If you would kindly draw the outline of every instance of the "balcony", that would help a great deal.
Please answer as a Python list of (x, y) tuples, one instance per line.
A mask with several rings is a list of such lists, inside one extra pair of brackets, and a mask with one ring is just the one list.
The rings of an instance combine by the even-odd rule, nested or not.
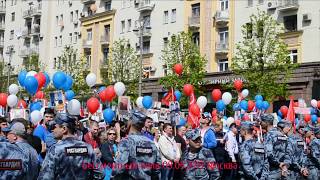
[(152, 11), (155, 5), (154, 3), (150, 2), (150, 0), (141, 0), (139, 3), (137, 10), (137, 11), (143, 13), (141, 12)]
[(149, 28), (144, 28), (143, 33), (142, 32), (143, 37), (150, 38), (152, 34), (151, 31), (151, 29)]
[(26, 19), (31, 19), (32, 17), (32, 9), (29, 9), (23, 12), (23, 18)]
[(101, 45), (109, 45), (110, 41), (110, 36), (108, 35), (103, 35), (100, 37), (100, 41)]
[(0, 6), (0, 14), (5, 14), (6, 12), (6, 7), (2, 6)]
[(82, 0), (81, 2), (84, 4), (91, 4), (95, 3), (95, 0)]
[(299, 7), (299, 1), (297, 0), (278, 0), (278, 10), (281, 11), (286, 11), (297, 10)]
[(23, 58), (23, 57), (27, 57), (33, 54), (38, 54), (39, 53), (39, 49), (36, 47), (34, 48), (27, 48), (20, 50), (19, 55), (19, 56)]
[(229, 49), (228, 46), (228, 42), (220, 42), (216, 43), (216, 54), (224, 54), (228, 53)]
[(22, 31), (22, 38), (31, 38), (31, 29), (27, 29), (27, 30)]
[(35, 27), (31, 29), (30, 35), (35, 36), (39, 36), (40, 34), (40, 27)]
[(5, 23), (0, 23), (0, 31), (4, 31), (5, 29)]
[(190, 28), (199, 28), (200, 26), (200, 16), (191, 16), (193, 17), (189, 17), (188, 22)]
[(4, 41), (2, 40), (0, 40), (0, 48), (4, 48)]
[(83, 45), (82, 45), (84, 49), (90, 49), (92, 46), (92, 40), (83, 40)]
[(228, 23), (229, 19), (229, 13), (226, 9), (226, 11), (217, 11), (214, 17), (215, 21), (217, 24), (218, 25), (222, 25)]
[(34, 8), (33, 8), (31, 13), (33, 17), (34, 16), (41, 16), (41, 6), (39, 6)]

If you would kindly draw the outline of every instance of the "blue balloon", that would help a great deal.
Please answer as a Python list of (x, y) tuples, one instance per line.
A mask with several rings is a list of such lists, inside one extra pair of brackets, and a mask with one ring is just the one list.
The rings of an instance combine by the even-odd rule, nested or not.
[(263, 97), (260, 95), (256, 95), (255, 97), (255, 101), (260, 101), (258, 100), (263, 101)]
[(264, 109), (263, 108), (263, 101), (262, 100), (258, 100), (257, 102), (256, 100), (256, 108), (260, 110)]
[(71, 76), (70, 75), (66, 75), (66, 80), (62, 88), (64, 91), (70, 90), (71, 89), (73, 84), (73, 80)]
[(316, 124), (318, 119), (317, 115), (313, 114), (312, 113), (311, 118), (312, 123)]
[(233, 106), (233, 111), (239, 111), (240, 109), (240, 107), (239, 103), (235, 103)]
[(315, 108), (311, 108), (310, 111), (311, 114), (317, 114), (317, 110)]
[(30, 107), (30, 111), (32, 112), (36, 110), (39, 110), (40, 111), (42, 107), (42, 106), (41, 102), (35, 102), (31, 104)]
[(266, 110), (268, 109), (270, 105), (267, 101), (263, 101), (263, 109)]
[(115, 116), (115, 114), (113, 110), (109, 108), (105, 109), (103, 112), (103, 116), (106, 123), (111, 124), (113, 119)]
[(248, 102), (246, 100), (242, 100), (240, 103), (241, 110), (242, 109), (246, 111), (248, 110)]
[(36, 78), (32, 76), (28, 76), (24, 81), (25, 88), (29, 94), (33, 95), (37, 92), (38, 86), (38, 82)]
[(277, 116), (283, 117), (283, 115), (281, 111), (279, 109), (277, 113), (279, 115)]
[(62, 89), (62, 88), (64, 85), (67, 78), (65, 73), (60, 71), (59, 71), (55, 73), (53, 77), (53, 84), (56, 89)]
[(75, 93), (71, 90), (69, 90), (65, 92), (66, 99), (69, 101), (73, 99), (75, 95)]
[(153, 101), (151, 96), (144, 96), (142, 100), (142, 103), (145, 109), (150, 109), (152, 107)]
[(177, 101), (180, 101), (182, 94), (179, 90), (176, 90), (174, 93)]
[(220, 101), (217, 101), (216, 105), (216, 109), (220, 112), (221, 112), (225, 109), (225, 105), (223, 101), (222, 100), (218, 100)]
[(18, 74), (18, 81), (20, 85), (20, 86), (24, 87), (24, 82), (26, 78), (27, 73), (28, 72), (24, 70), (22, 71)]
[(50, 81), (50, 76), (45, 72), (43, 72), (44, 76), (45, 74), (46, 80), (44, 87), (47, 87), (49, 85)]
[(180, 126), (185, 126), (186, 124), (187, 123), (185, 119), (181, 117), (179, 123)]
[(106, 87), (105, 86), (101, 86), (98, 91), (99, 93), (106, 89)]

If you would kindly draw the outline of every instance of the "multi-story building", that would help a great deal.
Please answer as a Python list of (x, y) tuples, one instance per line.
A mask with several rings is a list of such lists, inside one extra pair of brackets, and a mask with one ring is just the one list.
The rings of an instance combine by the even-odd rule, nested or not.
[(4, 40), (5, 24), (5, 19), (6, 5), (4, 0), (0, 1), (0, 61), (2, 62), (4, 61), (3, 54), (4, 44)]

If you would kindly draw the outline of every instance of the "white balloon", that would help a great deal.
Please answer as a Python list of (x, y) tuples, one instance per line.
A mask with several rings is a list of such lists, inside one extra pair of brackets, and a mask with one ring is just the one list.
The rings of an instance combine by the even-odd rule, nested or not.
[(313, 99), (311, 101), (311, 105), (312, 107), (317, 108), (317, 100)]
[(136, 101), (136, 103), (139, 108), (143, 108), (143, 102), (142, 104), (143, 97), (138, 97)]
[(37, 72), (33, 71), (29, 71), (26, 75), (26, 77), (31, 76), (33, 76), (37, 74)]
[(230, 104), (230, 103), (232, 99), (232, 97), (231, 93), (227, 92), (225, 92), (224, 94), (223, 92), (222, 99), (222, 100), (226, 106), (227, 105)]
[(8, 106), (12, 108), (16, 106), (18, 102), (18, 99), (16, 95), (12, 94), (8, 96), (7, 101)]
[(11, 84), (8, 89), (9, 90), (9, 94), (14, 94), (15, 95), (19, 92), (19, 88), (17, 84)]
[(202, 109), (207, 105), (207, 98), (204, 96), (200, 96), (197, 100), (197, 104), (201, 110)]
[(248, 89), (244, 89), (244, 91), (243, 89), (241, 93), (243, 98), (246, 98), (249, 94), (249, 93)]
[(93, 87), (96, 83), (97, 78), (95, 74), (93, 73), (89, 73), (86, 78), (86, 82), (89, 87)]
[(234, 120), (235, 121), (233, 117), (228, 117), (226, 121), (227, 123), (228, 128), (233, 122), (234, 124)]
[(40, 111), (38, 110), (33, 110), (35, 111), (31, 112), (30, 117), (31, 115), (31, 122), (35, 125), (36, 125), (41, 121), (43, 117)]
[(72, 100), (68, 102), (67, 109), (68, 113), (71, 115), (79, 115), (80, 113), (81, 104), (80, 103), (77, 99), (72, 99)]
[(124, 94), (125, 90), (125, 85), (121, 82), (117, 82), (116, 84), (115, 82), (114, 88), (117, 95), (118, 96), (122, 96)]

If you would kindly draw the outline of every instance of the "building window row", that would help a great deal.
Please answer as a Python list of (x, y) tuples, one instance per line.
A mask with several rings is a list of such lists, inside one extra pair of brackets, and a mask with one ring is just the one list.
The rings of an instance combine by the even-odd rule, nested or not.
[[(170, 23), (169, 22), (169, 11), (164, 11), (163, 19), (163, 23), (166, 24)], [(176, 21), (176, 9), (172, 9), (171, 12), (171, 23), (175, 23)]]
[(70, 22), (73, 23), (74, 21), (78, 21), (79, 17), (78, 18), (79, 13), (78, 10), (74, 10), (76, 11), (71, 11), (70, 14)]
[[(69, 33), (69, 42), (67, 43), (71, 44), (74, 43), (72, 44), (76, 44), (78, 40), (78, 32), (73, 32), (75, 33)], [(54, 37), (54, 47), (60, 47), (62, 46), (63, 38), (61, 34), (60, 36), (58, 36)]]
[[(252, 7), (253, 5), (253, 0), (247, 0), (247, 5), (248, 7)], [(259, 5), (264, 4), (264, 0), (257, 0), (257, 1)]]
[[(121, 23), (121, 33), (124, 33), (125, 31), (130, 32), (132, 29), (132, 21), (133, 20), (129, 19), (126, 21), (127, 20), (122, 20)], [(126, 25), (127, 23), (127, 27), (126, 29)]]

